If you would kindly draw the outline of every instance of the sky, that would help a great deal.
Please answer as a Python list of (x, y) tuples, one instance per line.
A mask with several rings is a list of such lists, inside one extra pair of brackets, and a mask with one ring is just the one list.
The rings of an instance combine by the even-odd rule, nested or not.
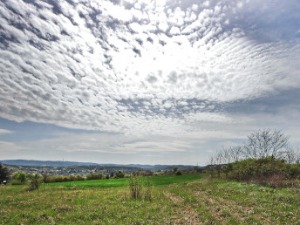
[(213, 0), (209, 1), (195, 0), (41, 0), (1, 0), (0, 5), (0, 159), (18, 159), (61, 160), (106, 163), (173, 164), (206, 165), (211, 154), (225, 147), (243, 144), (250, 133), (266, 128), (282, 130), (288, 136), (290, 145), (297, 150), (300, 145), (300, 0)]

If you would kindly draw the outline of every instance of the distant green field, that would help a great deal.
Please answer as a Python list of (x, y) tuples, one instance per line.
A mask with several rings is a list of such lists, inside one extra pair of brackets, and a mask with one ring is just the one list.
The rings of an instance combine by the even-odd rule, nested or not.
[[(120, 179), (114, 179), (92, 180), (79, 181), (65, 182), (59, 182), (43, 184), (43, 186), (48, 187), (55, 187), (59, 186), (68, 187), (85, 188), (98, 187), (108, 188), (115, 187), (120, 187), (127, 186), (129, 181), (129, 178), (124, 178)], [(186, 182), (202, 178), (204, 176), (201, 174), (191, 174), (193, 175), (175, 176), (155, 176), (147, 178), (147, 177), (140, 179), (150, 179), (153, 186), (166, 185), (174, 183), (179, 183)]]

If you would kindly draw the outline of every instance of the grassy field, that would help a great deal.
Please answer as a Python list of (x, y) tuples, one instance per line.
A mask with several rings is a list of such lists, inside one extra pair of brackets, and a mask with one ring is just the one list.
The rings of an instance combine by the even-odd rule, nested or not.
[[(106, 188), (115, 187), (123, 187), (128, 185), (128, 179), (112, 179), (108, 180), (104, 179), (105, 180), (88, 180), (82, 181), (64, 182), (52, 183), (44, 184), (44, 186), (51, 187), (57, 186), (70, 187), (87, 188), (98, 187), (96, 188), (103, 187), (101, 188), (108, 187)], [(202, 178), (204, 176), (201, 174), (190, 174), (192, 175), (178, 176), (155, 176), (148, 178), (150, 179), (153, 186), (166, 185), (174, 183), (180, 183)]]
[(292, 189), (275, 189), (255, 185), (219, 180), (211, 180), (204, 178), (200, 175), (153, 177), (153, 197), (152, 201), (130, 199), (128, 184), (128, 179), (122, 179), (57, 183), (43, 184), (38, 191), (26, 192), (24, 186), (0, 186), (0, 224), (129, 224), (231, 224), (300, 224), (300, 190)]

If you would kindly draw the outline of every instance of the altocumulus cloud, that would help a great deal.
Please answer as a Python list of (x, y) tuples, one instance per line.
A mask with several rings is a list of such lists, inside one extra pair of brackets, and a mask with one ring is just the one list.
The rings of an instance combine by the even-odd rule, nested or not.
[[(300, 81), (300, 40), (299, 29), (300, 25), (299, 4), (296, 0), (284, 2), (278, 0), (254, 1), (243, 0), (223, 1), (152, 1), (138, 0), (102, 1), (3, 0), (0, 4), (0, 117), (21, 122), (25, 120), (55, 124), (60, 126), (107, 132), (115, 132), (133, 136), (162, 135), (185, 135), (211, 128), (210, 122), (220, 127), (236, 123), (232, 115), (224, 110), (224, 105), (231, 103), (250, 100), (271, 95), (286, 90), (295, 89)], [(164, 149), (160, 141), (156, 146), (146, 140), (133, 144), (123, 144), (124, 149), (141, 149), (145, 148)], [(170, 147), (174, 151), (191, 147), (182, 142)], [(116, 151), (122, 148), (114, 147)]]

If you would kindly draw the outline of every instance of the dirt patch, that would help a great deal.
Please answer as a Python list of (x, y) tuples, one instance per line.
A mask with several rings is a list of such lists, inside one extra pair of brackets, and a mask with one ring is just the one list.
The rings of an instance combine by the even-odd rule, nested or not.
[(165, 192), (164, 195), (168, 198), (175, 204), (177, 204), (175, 205), (183, 203), (183, 201), (184, 201), (182, 197), (179, 196), (169, 192)]
[(190, 207), (186, 207), (177, 212), (177, 216), (173, 219), (174, 224), (182, 224), (197, 225), (204, 224), (199, 221), (199, 219), (198, 214), (193, 210), (194, 209)]
[(200, 222), (199, 219), (198, 213), (194, 211), (194, 210), (191, 205), (186, 205), (183, 198), (173, 193), (167, 192), (165, 192), (164, 195), (168, 198), (175, 204), (179, 206), (175, 211), (173, 211), (171, 216), (170, 219), (173, 225), (199, 225), (204, 224)]

